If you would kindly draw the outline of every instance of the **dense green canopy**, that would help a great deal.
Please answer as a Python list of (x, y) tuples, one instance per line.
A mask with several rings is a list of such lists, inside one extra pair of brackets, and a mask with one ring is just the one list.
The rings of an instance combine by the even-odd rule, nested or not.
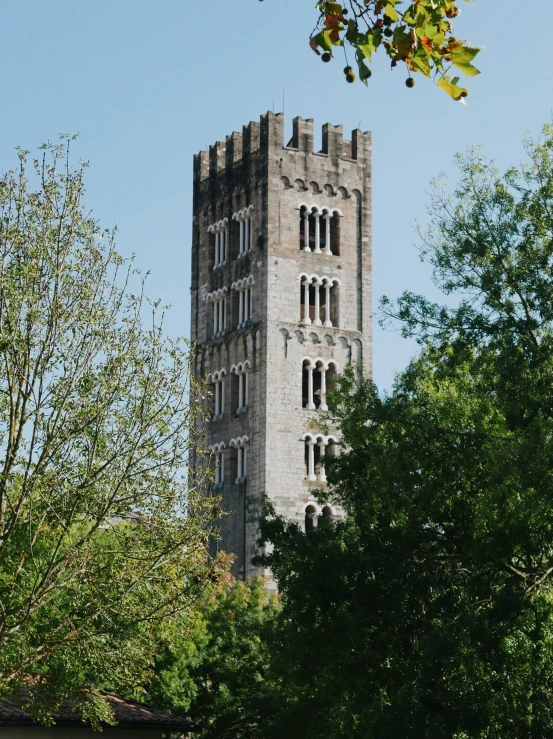
[(95, 687), (134, 692), (148, 679), (157, 644), (180, 615), (191, 609), (204, 583), (218, 566), (206, 556), (214, 503), (205, 498), (200, 477), (190, 486), (184, 476), (189, 453), (201, 442), (201, 407), (198, 389), (193, 383), (189, 400), (188, 350), (184, 342), (165, 339), (161, 310), (144, 299), (143, 281), (115, 251), (113, 233), (102, 231), (84, 204), (84, 166), (71, 170), (68, 143), (44, 149), (43, 158), (29, 162), (28, 152), (19, 150), (19, 169), (6, 172), (0, 180), (0, 690), (5, 693), (33, 685), (34, 715), (46, 722), (60, 699), (68, 696), (91, 720), (110, 719), (108, 707), (92, 691)]
[(431, 225), (423, 237), (425, 254), (432, 264), (436, 282), (450, 298), (448, 306), (433, 305), (420, 296), (406, 294), (395, 304), (384, 301), (384, 313), (401, 323), (406, 334), (418, 337), (422, 352), (397, 379), (391, 395), (381, 397), (369, 381), (358, 384), (352, 372), (346, 373), (334, 388), (330, 405), (342, 431), (342, 453), (326, 463), (333, 499), (343, 507), (347, 518), (333, 527), (319, 528), (307, 537), (296, 525), (270, 517), (262, 533), (275, 549), (264, 561), (272, 567), (282, 593), (281, 644), (274, 665), (287, 666), (287, 700), (283, 702), (286, 736), (349, 737), (543, 737), (553, 735), (553, 287), (553, 130), (548, 126), (540, 143), (528, 143), (529, 163), (501, 175), (476, 150), (458, 159), (461, 180), (451, 196), (436, 182), (430, 209)]

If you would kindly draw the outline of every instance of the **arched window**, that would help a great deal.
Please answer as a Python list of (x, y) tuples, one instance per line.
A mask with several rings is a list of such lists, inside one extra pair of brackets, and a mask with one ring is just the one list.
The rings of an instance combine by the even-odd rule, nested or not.
[(317, 509), (315, 505), (311, 504), (306, 507), (305, 512), (305, 517), (304, 522), (305, 530), (306, 534), (310, 534), (313, 531), (317, 524)]
[(335, 375), (338, 370), (338, 364), (333, 360), (325, 360), (321, 358), (312, 359), (305, 356), (302, 361), (302, 408), (328, 410), (326, 398), (327, 390)]
[(226, 298), (227, 288), (224, 287), (212, 293), (211, 293), (206, 296), (206, 301), (211, 304), (212, 311), (213, 339), (224, 334), (226, 326)]
[(212, 242), (213, 270), (227, 263), (229, 247), (228, 232), (228, 219), (224, 217), (224, 219), (215, 224), (209, 226), (207, 230), (212, 234)]
[(224, 413), (225, 399), (225, 381), (226, 371), (223, 369), (212, 374), (208, 378), (212, 385), (212, 412), (213, 420), (217, 420), (223, 417)]
[(211, 448), (214, 459), (214, 484), (219, 487), (224, 484), (225, 469), (224, 468), (224, 456), (225, 442), (217, 443)]
[(338, 289), (341, 284), (340, 279), (326, 276), (300, 274), (299, 278), (300, 284), (300, 322), (305, 324), (322, 325), (326, 327), (338, 326)]
[(332, 443), (332, 449), (331, 453), (334, 453), (336, 447), (337, 441), (334, 436), (327, 436), (320, 434), (307, 434), (303, 437), (305, 446), (305, 463), (306, 479), (310, 481), (315, 481), (326, 482), (326, 475), (323, 462), (323, 458), (329, 447)]
[(328, 525), (332, 522), (333, 518), (333, 513), (331, 508), (327, 505), (325, 505), (322, 510), (322, 515), (319, 519), (319, 525), (321, 526)]
[(253, 288), (254, 280), (252, 275), (232, 283), (231, 288), (233, 291), (233, 315), (236, 322), (236, 327), (241, 328), (247, 325), (252, 320), (253, 306)]
[(340, 218), (342, 214), (340, 210), (336, 208), (320, 207), (303, 203), (299, 205), (300, 215), (300, 249), (307, 252), (322, 253), (329, 255), (340, 255)]
[(251, 368), (249, 360), (234, 366), (231, 369), (232, 378), (231, 393), (231, 403), (236, 416), (247, 411), (249, 407), (249, 375)]
[(230, 440), (229, 446), (232, 450), (231, 457), (231, 476), (233, 477), (235, 484), (243, 482), (246, 480), (248, 472), (248, 460), (249, 440), (248, 435)]
[(238, 222), (239, 226), (238, 240), (239, 248), (238, 258), (239, 258), (252, 251), (253, 245), (253, 205), (250, 205), (234, 214), (233, 213), (232, 219)]

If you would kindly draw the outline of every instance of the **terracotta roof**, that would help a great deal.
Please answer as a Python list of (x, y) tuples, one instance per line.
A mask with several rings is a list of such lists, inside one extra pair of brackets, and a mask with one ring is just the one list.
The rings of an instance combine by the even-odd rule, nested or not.
[[(108, 703), (112, 709), (119, 728), (129, 728), (150, 730), (159, 729), (169, 731), (189, 731), (193, 729), (193, 724), (189, 719), (176, 716), (158, 709), (148, 707), (133, 701), (124, 700), (114, 695), (103, 693), (99, 693)], [(0, 697), (0, 726), (31, 726), (36, 724), (31, 718), (29, 713), (21, 707), (25, 700), (11, 697)], [(69, 700), (64, 700), (53, 716), (56, 726), (83, 726), (81, 712), (73, 707)]]

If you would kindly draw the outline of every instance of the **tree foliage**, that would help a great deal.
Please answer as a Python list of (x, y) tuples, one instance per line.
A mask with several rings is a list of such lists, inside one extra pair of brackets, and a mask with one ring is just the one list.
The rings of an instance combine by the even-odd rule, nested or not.
[(266, 724), (275, 713), (280, 701), (278, 689), (272, 680), (271, 661), (273, 630), (279, 610), (278, 597), (268, 594), (262, 579), (246, 584), (228, 576), (204, 595), (193, 624), (185, 622), (158, 657), (155, 675), (149, 687), (149, 701), (174, 712), (187, 713), (198, 725), (198, 736), (207, 739), (250, 739), (265, 736)]
[(316, 5), (320, 15), (316, 28), (311, 37), (310, 44), (314, 51), (326, 62), (330, 61), (341, 46), (345, 50), (346, 66), (344, 72), (349, 83), (355, 81), (356, 75), (347, 61), (347, 48), (353, 52), (358, 67), (359, 79), (366, 84), (372, 75), (371, 64), (375, 53), (382, 47), (390, 60), (392, 68), (403, 63), (408, 70), (407, 87), (413, 87), (415, 82), (412, 73), (420, 73), (428, 77), (433, 77), (437, 85), (455, 100), (462, 101), (469, 91), (460, 83), (459, 72), (469, 77), (480, 73), (473, 63), (480, 49), (454, 36), (453, 19), (461, 13), (458, 0), (415, 0), (403, 6), (402, 0), (345, 0), (341, 3), (319, 0)]
[(553, 496), (553, 127), (546, 127), (542, 141), (527, 143), (529, 162), (502, 175), (476, 151), (458, 159), (461, 180), (451, 196), (437, 182), (430, 207), (431, 225), (424, 237), (424, 253), (433, 266), (436, 283), (458, 302), (443, 306), (408, 293), (395, 304), (384, 300), (384, 311), (421, 343), (421, 353), (398, 378), (390, 396), (381, 396), (369, 381), (359, 383), (351, 370), (338, 380), (329, 402), (342, 431), (342, 454), (326, 461), (331, 494), (347, 513), (345, 520), (305, 535), (296, 525), (269, 515), (262, 536), (275, 547), (263, 562), (272, 568), (282, 594), (281, 636), (274, 664), (287, 678), (279, 728), (289, 737), (495, 737), (499, 739), (551, 736), (553, 724)]
[(67, 145), (45, 146), (42, 159), (29, 162), (28, 152), (19, 150), (19, 170), (9, 171), (0, 178), (0, 690), (7, 692), (32, 683), (36, 717), (47, 722), (59, 699), (68, 695), (93, 720), (110, 717), (91, 689), (103, 687), (129, 692), (148, 678), (157, 640), (182, 610), (188, 609), (218, 565), (207, 560), (207, 546), (213, 503), (203, 496), (203, 479), (188, 487), (185, 477), (187, 454), (201, 442), (201, 409), (195, 384), (189, 401), (188, 353), (185, 343), (164, 338), (162, 311), (144, 297), (143, 280), (115, 250), (113, 232), (103, 231), (84, 206), (84, 165), (72, 171)]

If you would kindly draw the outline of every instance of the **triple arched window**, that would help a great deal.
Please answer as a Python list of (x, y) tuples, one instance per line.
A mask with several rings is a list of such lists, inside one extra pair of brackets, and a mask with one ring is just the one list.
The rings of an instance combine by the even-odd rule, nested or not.
[(309, 275), (303, 273), (298, 276), (300, 283), (300, 321), (305, 324), (322, 325), (326, 327), (338, 326), (339, 318), (339, 311), (338, 288), (342, 285), (337, 277), (320, 276), (315, 274)]
[(226, 325), (226, 298), (227, 288), (223, 287), (211, 293), (207, 294), (205, 300), (212, 305), (213, 329), (213, 338), (224, 334)]
[(305, 512), (305, 516), (304, 520), (305, 532), (308, 534), (312, 532), (315, 528), (332, 523), (334, 516), (333, 512), (329, 505), (325, 505), (320, 512), (317, 505), (313, 503), (306, 505)]
[(231, 449), (231, 476), (236, 484), (244, 482), (247, 476), (248, 462), (249, 438), (245, 434), (245, 436), (234, 438), (229, 442), (229, 446)]
[(245, 327), (248, 322), (252, 320), (253, 304), (253, 293), (254, 277), (251, 275), (232, 283), (231, 288), (234, 292), (233, 299), (233, 315), (237, 317), (237, 328)]
[(222, 369), (208, 375), (207, 381), (213, 385), (213, 419), (216, 420), (222, 417), (224, 413), (225, 395), (225, 384), (226, 370)]
[(305, 446), (305, 467), (306, 479), (310, 481), (317, 481), (326, 482), (326, 476), (322, 459), (323, 455), (328, 454), (334, 454), (336, 450), (337, 440), (335, 436), (331, 435), (327, 436), (322, 434), (307, 433), (303, 438)]
[(225, 472), (224, 465), (224, 451), (226, 446), (223, 441), (212, 446), (211, 449), (214, 459), (215, 472), (214, 481), (215, 485), (219, 486), (223, 484)]
[(239, 236), (238, 241), (239, 249), (238, 258), (252, 251), (253, 241), (252, 215), (253, 211), (253, 205), (250, 205), (234, 214), (231, 218), (239, 224)]
[(313, 359), (305, 356), (302, 361), (302, 408), (327, 410), (326, 395), (327, 390), (334, 377), (339, 370), (338, 364), (333, 360), (327, 360), (320, 358)]
[(301, 203), (299, 206), (300, 210), (300, 249), (306, 252), (321, 253), (329, 255), (340, 255), (340, 219), (343, 215), (339, 209)]
[(236, 415), (243, 413), (249, 408), (249, 376), (251, 368), (249, 360), (243, 362), (232, 366), (231, 371), (232, 380), (231, 393), (231, 403)]
[(214, 265), (213, 270), (225, 264), (227, 260), (229, 248), (228, 231), (228, 218), (224, 218), (217, 223), (209, 226), (207, 232), (213, 234), (214, 238), (213, 252), (214, 256)]

